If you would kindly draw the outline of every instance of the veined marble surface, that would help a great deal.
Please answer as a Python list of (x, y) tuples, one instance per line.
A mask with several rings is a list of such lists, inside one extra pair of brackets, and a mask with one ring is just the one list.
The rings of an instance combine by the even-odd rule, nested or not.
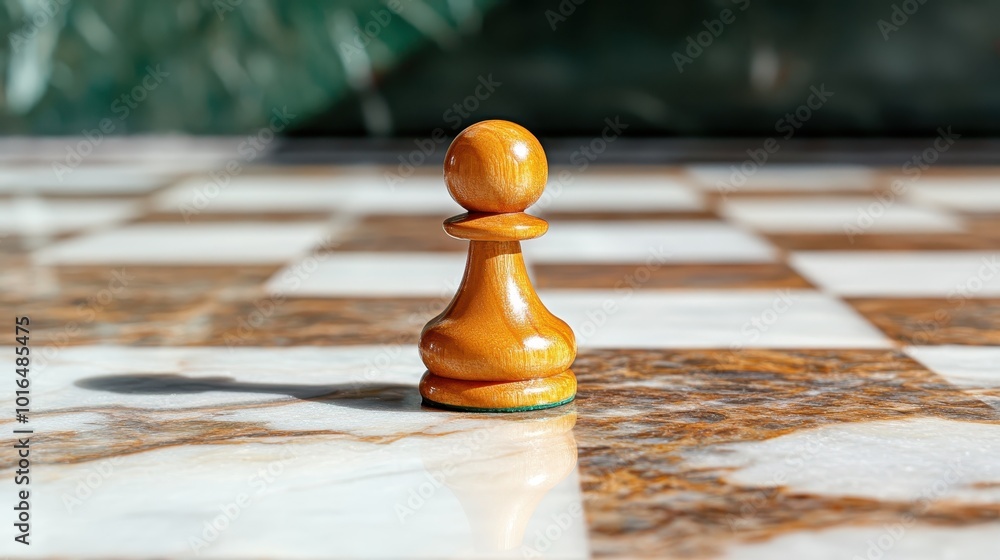
[[(532, 209), (550, 219), (550, 233), (523, 246), (530, 274), (544, 303), (577, 331), (579, 396), (573, 404), (554, 410), (508, 415), (455, 414), (421, 407), (415, 386), (424, 369), (414, 348), (422, 325), (446, 305), (464, 268), (466, 244), (443, 235), (440, 220), (458, 211), (434, 169), (391, 187), (377, 168), (297, 168), (247, 170), (222, 191), (205, 190), (212, 177), (127, 171), (107, 180), (99, 170), (73, 172), (73, 191), (30, 169), (0, 169), (0, 210), (34, 227), (0, 226), (0, 317), (32, 316), (32, 547), (13, 543), (12, 518), (3, 518), (0, 558), (551, 558), (805, 558), (857, 560), (996, 559), (1000, 545), (1000, 301), (996, 271), (1000, 237), (995, 197), (983, 187), (998, 170), (932, 170), (864, 233), (845, 237), (841, 221), (873, 208), (899, 169), (769, 165), (735, 190), (727, 188), (731, 167), (590, 170), (555, 190)], [(10, 515), (15, 455), (0, 453), (0, 505)], [(0, 413), (0, 445), (12, 452), (14, 419)], [(0, 411), (15, 408), (11, 388), (0, 392)], [(178, 208), (196, 200), (198, 213), (182, 214)]]
[[(940, 558), (948, 550), (963, 558), (991, 558), (1000, 534), (1000, 415), (987, 404), (951, 387), (944, 379), (893, 350), (815, 351), (588, 351), (576, 362), (582, 394), (574, 405), (544, 412), (509, 415), (456, 414), (421, 408), (415, 386), (423, 369), (413, 345), (328, 348), (151, 348), (88, 346), (62, 348), (36, 365), (34, 395), (39, 408), (32, 414), (34, 545), (26, 550), (6, 539), (0, 553), (19, 557), (504, 558), (671, 557), (765, 558), (792, 552), (818, 558), (866, 558), (869, 540), (888, 558)], [(985, 372), (994, 352), (962, 353), (960, 364), (949, 366), (950, 353), (910, 351), (944, 370), (976, 370), (965, 382), (995, 391), (996, 375)], [(0, 493), (14, 493), (10, 459), (6, 456)]]
[[(455, 558), (589, 557), (576, 462), (575, 408), (569, 407), (539, 414), (486, 417), (424, 410), (414, 389), (422, 370), (415, 347), (301, 348), (281, 350), (252, 350), (83, 347), (63, 350), (35, 374), (35, 399), (44, 405), (33, 416), (33, 543), (29, 549), (4, 538), (0, 554), (36, 557), (108, 557)], [(14, 494), (13, 476), (2, 477), (0, 492)]]

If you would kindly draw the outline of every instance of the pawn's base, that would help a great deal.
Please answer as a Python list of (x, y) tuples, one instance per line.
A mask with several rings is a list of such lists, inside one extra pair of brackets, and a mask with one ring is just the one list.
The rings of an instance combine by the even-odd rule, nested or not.
[(576, 378), (571, 369), (551, 377), (509, 382), (477, 381), (460, 380), (442, 377), (428, 372), (421, 379), (419, 387), (425, 405), (450, 410), (477, 412), (515, 412), (535, 410), (556, 407), (569, 403), (575, 398), (577, 386)]

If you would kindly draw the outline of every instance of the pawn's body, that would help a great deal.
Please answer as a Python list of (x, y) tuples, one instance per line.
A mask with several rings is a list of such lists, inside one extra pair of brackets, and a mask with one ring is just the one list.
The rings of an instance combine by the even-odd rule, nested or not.
[(547, 177), (547, 166), (541, 146), (527, 130), (506, 121), (485, 121), (466, 128), (452, 144), (445, 159), (445, 180), (454, 199), (471, 212), (446, 220), (444, 229), (454, 237), (470, 240), (469, 256), (463, 281), (451, 305), (424, 327), (420, 342), (421, 356), (429, 371), (421, 381), (420, 390), (427, 404), (467, 410), (488, 411), (509, 411), (545, 408), (566, 403), (575, 398), (576, 380), (569, 368), (576, 356), (575, 336), (569, 326), (546, 309), (531, 285), (521, 254), (520, 241), (542, 235), (548, 227), (545, 221), (521, 212), (541, 196)]

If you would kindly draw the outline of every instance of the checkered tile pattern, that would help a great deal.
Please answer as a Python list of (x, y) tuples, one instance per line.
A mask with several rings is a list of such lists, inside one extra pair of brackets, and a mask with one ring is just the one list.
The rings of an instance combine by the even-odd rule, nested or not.
[[(553, 182), (531, 212), (550, 221), (548, 234), (522, 244), (529, 273), (546, 307), (572, 325), (579, 343), (579, 473), (568, 478), (574, 504), (582, 481), (591, 547), (612, 558), (620, 543), (688, 543), (696, 526), (713, 542), (745, 538), (726, 521), (762, 494), (746, 484), (706, 478), (705, 471), (663, 471), (660, 466), (686, 461), (670, 446), (679, 441), (781, 446), (790, 428), (868, 429), (868, 420), (929, 422), (947, 440), (974, 447), (991, 436), (1000, 406), (1000, 205), (993, 185), (1000, 169), (930, 169), (916, 182), (892, 169), (772, 165), (736, 181), (732, 165), (679, 168), (593, 168), (584, 172), (552, 170)], [(368, 379), (369, 365), (404, 356), (371, 384), (413, 399), (421, 369), (415, 348), (422, 325), (447, 306), (463, 275), (467, 244), (444, 235), (440, 221), (463, 210), (450, 199), (437, 170), (421, 170), (401, 183), (390, 186), (382, 169), (365, 167), (253, 168), (227, 177), (218, 165), (174, 166), (184, 158), (147, 165), (107, 162), (75, 170), (61, 180), (49, 170), (0, 158), (0, 312), (9, 317), (31, 315), (33, 359), (54, 361), (44, 380), (155, 373), (197, 389), (200, 376), (221, 383), (243, 375), (251, 385), (293, 376), (329, 394), (323, 384)], [(233, 390), (218, 402), (214, 392), (152, 395), (89, 391), (83, 404), (76, 393), (45, 392), (45, 407), (108, 406), (185, 407), (193, 415), (187, 423), (208, 431), (241, 417), (255, 430), (273, 420), (284, 434), (326, 430), (337, 421), (366, 436), (425, 429), (424, 415), (333, 407), (304, 400), (289, 406), (322, 406), (325, 414), (242, 409), (261, 395)], [(792, 486), (776, 490), (755, 519), (765, 527), (824, 527), (831, 523), (880, 526), (898, 516), (897, 503), (850, 496), (841, 501)], [(886, 431), (867, 438), (860, 452), (816, 456), (826, 471), (799, 484), (821, 481), (840, 494), (839, 472), (855, 472), (858, 463), (837, 463), (844, 457), (885, 458), (884, 441), (909, 450), (908, 432)], [(109, 415), (117, 427), (98, 430), (110, 440), (158, 431)], [(961, 503), (941, 525), (984, 519)], [(190, 407), (224, 401), (217, 414)], [(663, 508), (681, 494), (684, 513)], [(87, 450), (109, 447), (101, 440), (83, 439)], [(893, 476), (879, 466), (874, 487)], [(81, 413), (81, 432), (99, 425)], [(760, 541), (756, 525), (741, 534)], [(913, 457), (904, 453), (900, 465), (910, 470)], [(339, 462), (344, 453), (324, 442)], [(616, 557), (636, 557), (629, 547)], [(58, 466), (82, 463), (72, 456)]]
[[(914, 344), (997, 343), (1000, 233), (982, 223), (1000, 215), (994, 170), (938, 171), (893, 191), (894, 171), (847, 166), (825, 168), (774, 165), (735, 185), (731, 166), (570, 170), (530, 211), (550, 219), (549, 234), (522, 244), (530, 273), (547, 304), (576, 328), (582, 348), (712, 348), (734, 352), (742, 348), (876, 348)], [(415, 337), (416, 326), (443, 308), (461, 279), (466, 245), (443, 234), (439, 221), (460, 211), (433, 170), (421, 171), (400, 184), (389, 185), (381, 168), (256, 168), (231, 177), (203, 173), (142, 172), (137, 166), (118, 164), (75, 169), (63, 183), (41, 168), (8, 166), (0, 171), (0, 255), (15, 266), (4, 274), (16, 293), (7, 300), (43, 298), (47, 290), (74, 290), (80, 274), (98, 276), (117, 270), (172, 271), (178, 299), (163, 312), (161, 327), (147, 325), (153, 339), (174, 340), (170, 320), (183, 317), (200, 326), (184, 338), (190, 343), (215, 345), (249, 311), (234, 300), (280, 299), (285, 309), (268, 318), (276, 327), (300, 301), (331, 312), (314, 320), (331, 323), (358, 321), (378, 327), (353, 341), (372, 343)], [(79, 341), (128, 341), (121, 323), (96, 327)], [(294, 325), (282, 337), (253, 339), (262, 346), (296, 344)], [(44, 305), (53, 318), (67, 314), (57, 300)], [(211, 285), (214, 302), (191, 290), (194, 285)], [(128, 322), (152, 322), (140, 309), (128, 317)], [(231, 283), (252, 266), (265, 271)], [(334, 308), (352, 305), (356, 316)]]

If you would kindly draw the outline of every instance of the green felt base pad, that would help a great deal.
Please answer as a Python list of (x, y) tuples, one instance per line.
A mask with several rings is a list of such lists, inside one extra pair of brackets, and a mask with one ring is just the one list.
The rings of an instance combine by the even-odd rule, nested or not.
[(452, 411), (465, 412), (488, 413), (502, 413), (521, 412), (539, 410), (557, 407), (570, 403), (575, 399), (575, 394), (572, 397), (558, 402), (550, 403), (546, 403), (523, 407), (501, 408), (489, 408), (467, 407), (451, 405), (435, 402), (423, 397), (422, 404), (429, 407)]

